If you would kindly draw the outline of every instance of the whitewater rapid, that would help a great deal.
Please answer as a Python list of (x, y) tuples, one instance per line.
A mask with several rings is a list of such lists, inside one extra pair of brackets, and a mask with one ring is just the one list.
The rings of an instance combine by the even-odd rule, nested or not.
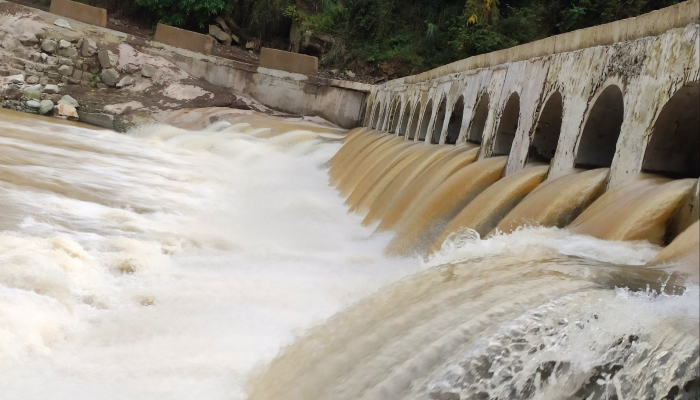
[[(541, 257), (569, 257), (640, 266), (654, 257), (660, 247), (646, 243), (607, 242), (554, 229), (531, 228), (481, 241), (458, 239), (433, 258), (387, 258), (383, 253), (393, 233), (373, 234), (374, 226), (362, 227), (362, 217), (348, 211), (342, 196), (328, 182), (328, 162), (341, 146), (342, 133), (332, 128), (289, 123), (278, 135), (260, 124), (216, 122), (204, 130), (183, 130), (164, 125), (144, 126), (125, 135), (72, 124), (60, 124), (3, 111), (0, 121), (0, 305), (0, 399), (245, 399), (250, 389), (248, 382), (284, 349), (335, 314), (403, 279), (435, 266), (470, 259)], [(686, 297), (663, 298), (611, 288), (594, 293), (593, 303), (612, 298), (623, 305), (621, 313), (653, 303), (659, 306), (646, 308), (651, 315), (664, 308), (697, 322), (698, 309), (692, 305), (694, 287)], [(558, 301), (560, 292), (540, 296), (535, 307), (548, 307)], [(438, 369), (432, 376), (434, 386), (444, 382)], [(589, 281), (571, 286), (588, 288)]]

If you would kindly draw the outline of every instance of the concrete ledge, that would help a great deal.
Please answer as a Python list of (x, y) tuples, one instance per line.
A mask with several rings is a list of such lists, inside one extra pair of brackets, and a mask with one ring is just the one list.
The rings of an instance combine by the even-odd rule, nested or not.
[(105, 28), (107, 24), (107, 11), (104, 9), (90, 6), (69, 0), (52, 0), (51, 3), (49, 12), (58, 15), (72, 19), (81, 22)]
[(159, 23), (156, 30), (154, 41), (195, 52), (206, 54), (210, 54), (213, 44), (213, 40), (210, 36), (161, 24)]
[(305, 75), (316, 75), (318, 71), (318, 59), (315, 57), (294, 53), (268, 48), (262, 48), (259, 60), (259, 65), (263, 68), (280, 70)]
[(610, 45), (625, 41), (630, 41), (650, 36), (657, 36), (669, 30), (676, 28), (682, 28), (690, 24), (700, 23), (700, 0), (691, 0), (635, 17), (566, 33), (510, 48), (476, 56), (454, 62), (420, 74), (406, 77), (387, 82), (386, 86), (392, 86), (404, 84), (414, 84), (438, 78), (445, 75), (482, 68), (486, 68), (502, 64), (527, 60), (533, 58), (560, 53), (568, 52), (596, 46)]

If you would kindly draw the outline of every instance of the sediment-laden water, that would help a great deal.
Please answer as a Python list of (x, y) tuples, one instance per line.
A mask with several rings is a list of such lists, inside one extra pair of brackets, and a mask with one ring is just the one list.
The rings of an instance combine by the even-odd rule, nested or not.
[[(1, 111), (0, 122), (0, 399), (303, 399), (642, 398), (692, 398), (699, 373), (699, 291), (688, 263), (698, 237), (684, 233), (666, 249), (639, 237), (639, 232), (665, 236), (628, 216), (612, 238), (608, 241), (593, 237), (596, 218), (594, 198), (599, 197), (600, 173), (579, 172), (570, 193), (561, 195), (561, 206), (544, 209), (528, 204), (528, 197), (562, 192), (539, 184), (545, 176), (541, 167), (531, 167), (508, 183), (496, 173), (505, 165), (502, 159), (476, 161), (476, 149), (427, 146), (355, 133), (347, 140), (343, 132), (318, 125), (261, 117), (223, 117), (203, 130), (183, 130), (164, 125), (139, 128), (125, 135)], [(635, 185), (654, 198), (643, 205), (650, 215), (680, 196), (688, 184), (645, 179)], [(490, 189), (497, 201), (483, 203), (489, 217), (481, 218), (473, 205)], [(461, 225), (437, 240), (451, 221), (468, 226), (478, 221), (486, 239)], [(539, 217), (548, 227), (519, 227)], [(626, 199), (627, 186), (606, 196)], [(493, 229), (506, 220), (510, 235)], [(402, 251), (418, 243), (423, 252)], [(200, 112), (207, 122), (214, 112)], [(445, 183), (461, 191), (445, 190)]]

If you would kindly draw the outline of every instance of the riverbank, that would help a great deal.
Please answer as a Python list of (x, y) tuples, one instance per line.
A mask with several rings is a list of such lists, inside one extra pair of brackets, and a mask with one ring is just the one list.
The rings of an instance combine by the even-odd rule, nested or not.
[[(344, 88), (347, 83), (272, 71), (261, 74), (256, 68), (233, 61), (198, 54), (148, 41), (142, 38), (61, 18), (53, 14), (7, 2), (0, 2), (0, 57), (7, 61), (0, 66), (0, 102), (4, 108), (62, 118), (74, 119), (122, 132), (136, 125), (157, 122), (161, 113), (193, 108), (216, 107), (255, 111), (270, 115), (295, 117), (315, 115), (345, 127), (355, 126), (367, 88), (361, 86)], [(336, 102), (344, 105), (336, 108)]]

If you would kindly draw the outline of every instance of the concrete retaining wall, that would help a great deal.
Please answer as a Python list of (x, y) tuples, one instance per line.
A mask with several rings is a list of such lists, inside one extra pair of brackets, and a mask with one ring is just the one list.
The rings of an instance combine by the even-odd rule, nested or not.
[(306, 75), (316, 75), (318, 71), (318, 58), (306, 55), (273, 49), (267, 48), (262, 48), (259, 60), (260, 67), (279, 70)]
[(52, 0), (51, 3), (49, 12), (58, 15), (85, 23), (101, 27), (106, 27), (107, 21), (107, 11), (104, 9), (90, 6), (80, 3), (68, 0)]
[(254, 99), (271, 108), (284, 112), (295, 114), (321, 117), (341, 127), (349, 129), (359, 125), (367, 96), (373, 86), (361, 83), (336, 80), (259, 67), (232, 60), (209, 56), (168, 46), (156, 44), (157, 48), (143, 49), (142, 51), (161, 56), (171, 61), (195, 78), (203, 79), (218, 86), (231, 88), (234, 92)]
[(158, 23), (154, 40), (154, 41), (195, 52), (206, 54), (210, 54), (213, 44), (213, 40), (211, 36), (177, 28)]

